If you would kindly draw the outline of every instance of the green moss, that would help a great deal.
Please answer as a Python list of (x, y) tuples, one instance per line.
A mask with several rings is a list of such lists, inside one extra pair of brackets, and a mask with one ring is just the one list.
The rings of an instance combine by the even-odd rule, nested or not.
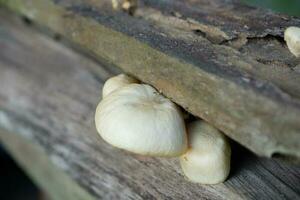
[(271, 9), (275, 11), (285, 13), (294, 16), (300, 16), (300, 1), (298, 0), (244, 0), (242, 1), (248, 3), (246, 4), (257, 6)]

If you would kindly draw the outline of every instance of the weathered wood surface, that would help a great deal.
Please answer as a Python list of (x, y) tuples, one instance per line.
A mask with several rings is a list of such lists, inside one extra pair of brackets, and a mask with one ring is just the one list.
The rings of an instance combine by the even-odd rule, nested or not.
[(160, 1), (156, 0), (141, 0), (134, 16), (112, 10), (109, 0), (71, 0), (0, 0), (7, 6), (16, 11), (64, 36), (90, 52), (97, 58), (120, 68), (157, 88), (164, 94), (193, 114), (206, 120), (223, 131), (230, 137), (242, 144), (256, 153), (264, 156), (283, 155), (300, 158), (300, 88), (299, 61), (288, 50), (283, 41), (283, 32), (286, 27), (293, 25), (300, 26), (300, 19), (277, 14), (267, 10), (253, 8), (241, 4), (235, 0), (226, 1), (216, 0), (207, 1), (177, 0)]
[(146, 157), (136, 155), (116, 149), (107, 144), (97, 135), (94, 124), (94, 114), (96, 105), (99, 101), (104, 80), (113, 75), (112, 68), (102, 65), (75, 52), (23, 25), (18, 18), (12, 18), (0, 11), (0, 125), (0, 138), (1, 142), (15, 158), (41, 186), (51, 194), (54, 199), (173, 199), (300, 199), (300, 171), (299, 167), (263, 158), (259, 158), (237, 144), (233, 144), (233, 154), (232, 169), (229, 179), (223, 184), (208, 186), (189, 183), (183, 176), (177, 158), (169, 159)]

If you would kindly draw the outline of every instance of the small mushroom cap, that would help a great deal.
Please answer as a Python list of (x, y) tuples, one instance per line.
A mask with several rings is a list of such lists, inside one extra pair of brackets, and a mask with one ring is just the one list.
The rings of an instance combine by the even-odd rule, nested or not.
[(116, 10), (119, 8), (119, 2), (120, 4), (119, 0), (111, 0), (112, 6), (113, 9)]
[(120, 75), (115, 76), (107, 80), (104, 85), (102, 90), (102, 94), (103, 98), (107, 96), (107, 95), (120, 88), (129, 84), (135, 83), (139, 83), (139, 81), (134, 78), (124, 74), (120, 74)]
[(182, 168), (185, 175), (190, 181), (203, 184), (216, 184), (225, 181), (230, 171), (230, 165), (231, 149), (229, 144), (225, 136), (219, 131), (210, 125), (203, 121), (198, 120), (189, 124), (187, 128), (190, 148), (188, 150), (184, 155), (180, 157), (180, 163)]
[(185, 126), (181, 111), (178, 106), (160, 94), (151, 86), (143, 84), (130, 84), (117, 90), (102, 100), (96, 109), (95, 120), (97, 130), (104, 140), (114, 146), (125, 150), (144, 155), (159, 156), (164, 156), (169, 157), (182, 155), (187, 150), (187, 139)]
[(291, 26), (293, 27), (289, 27), (285, 30), (284, 37), (284, 38), (290, 51), (297, 57), (300, 57), (300, 29), (299, 27), (295, 27)]

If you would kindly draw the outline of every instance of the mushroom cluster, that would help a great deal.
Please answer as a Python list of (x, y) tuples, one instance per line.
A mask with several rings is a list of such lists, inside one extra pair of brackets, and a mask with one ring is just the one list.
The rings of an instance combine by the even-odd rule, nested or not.
[(127, 75), (121, 74), (106, 81), (103, 88), (103, 99), (97, 107), (95, 117), (96, 128), (101, 137), (108, 143), (118, 148), (142, 155), (166, 157), (180, 157), (180, 161), (183, 171), (187, 178), (194, 182), (205, 184), (215, 184), (224, 181), (229, 174), (230, 166), (230, 147), (224, 135), (220, 132), (206, 123), (200, 120), (191, 123), (186, 126), (181, 109), (174, 103), (162, 95), (155, 89), (149, 85), (145, 84), (140, 84), (139, 81)]

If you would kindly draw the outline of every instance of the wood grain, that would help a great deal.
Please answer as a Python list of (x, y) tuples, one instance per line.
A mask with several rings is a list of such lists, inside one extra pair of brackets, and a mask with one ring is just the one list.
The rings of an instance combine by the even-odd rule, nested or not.
[(203, 0), (196, 1), (188, 0), (183, 1), (175, 0), (160, 1), (154, 0), (141, 0), (138, 8), (133, 16), (123, 12), (113, 11), (109, 0), (98, 1), (94, 0), (26, 0), (0, 0), (4, 5), (44, 26), (62, 35), (91, 53), (98, 59), (119, 67), (128, 73), (155, 87), (172, 100), (193, 114), (211, 123), (230, 137), (259, 155), (270, 157), (274, 155), (282, 155), (294, 159), (300, 157), (300, 76), (296, 69), (299, 62), (288, 50), (283, 40), (283, 30), (289, 26), (300, 26), (300, 19), (274, 13), (270, 11), (246, 6), (235, 0), (224, 1), (218, 0), (207, 1)]
[(95, 107), (100, 100), (102, 84), (106, 79), (115, 74), (106, 69), (111, 69), (79, 54), (72, 50), (22, 24), (21, 20), (10, 17), (7, 13), (0, 20), (1, 27), (0, 34), (0, 140), (5, 146), (34, 179), (51, 193), (57, 190), (56, 199), (87, 199), (91, 198), (100, 199), (294, 199), (300, 199), (300, 171), (299, 167), (264, 158), (259, 158), (240, 146), (233, 142), (233, 154), (232, 169), (229, 179), (222, 184), (208, 186), (190, 183), (183, 176), (177, 158), (169, 159), (146, 157), (136, 155), (116, 149), (107, 144), (97, 135), (94, 125), (94, 117)]

